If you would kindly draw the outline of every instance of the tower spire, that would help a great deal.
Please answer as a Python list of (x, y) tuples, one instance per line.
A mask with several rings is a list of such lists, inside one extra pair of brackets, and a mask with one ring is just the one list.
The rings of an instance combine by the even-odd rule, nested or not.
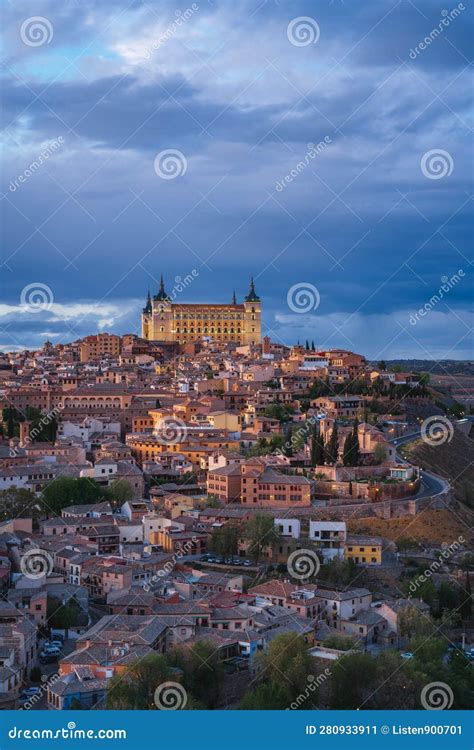
[(261, 300), (260, 299), (257, 294), (255, 288), (253, 276), (252, 275), (250, 282), (249, 291), (245, 299), (248, 302), (258, 302)]
[(237, 304), (235, 289), (233, 293), (232, 304), (235, 305)]
[(154, 299), (158, 301), (163, 301), (169, 298), (165, 290), (163, 276), (161, 273), (160, 278), (160, 285), (158, 293), (155, 297)]
[(152, 304), (150, 291), (148, 288), (148, 291), (146, 303), (144, 309), (143, 307), (143, 312), (146, 313), (151, 313), (152, 311)]

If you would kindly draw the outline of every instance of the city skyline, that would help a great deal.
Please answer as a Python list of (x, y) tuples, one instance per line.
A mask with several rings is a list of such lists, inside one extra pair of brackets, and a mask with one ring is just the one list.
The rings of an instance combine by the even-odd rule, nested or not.
[[(406, 3), (389, 0), (362, 8), (335, 2), (317, 8), (311, 3), (242, 2), (239, 16), (223, 2), (192, 4), (178, 14), (172, 2), (138, 3), (120, 7), (108, 2), (66, 3), (43, 2), (10, 3), (3, 10), (5, 41), (2, 56), (4, 158), (1, 207), (3, 226), (1, 259), (0, 350), (39, 346), (46, 337), (58, 343), (101, 330), (119, 333), (137, 329), (145, 289), (158, 286), (161, 271), (170, 280), (196, 274), (181, 296), (189, 303), (220, 298), (216, 291), (253, 276), (266, 300), (261, 331), (286, 344), (314, 337), (325, 347), (346, 347), (365, 352), (370, 358), (468, 359), (472, 349), (470, 308), (472, 276), (469, 247), (471, 196), (468, 49), (472, 16), (462, 2), (443, 14), (435, 2)], [(304, 282), (317, 288), (318, 308), (297, 315), (286, 303), (289, 289)], [(33, 314), (22, 305), (22, 291), (34, 283), (51, 289), (52, 307)], [(413, 316), (436, 296), (440, 299), (413, 325)], [(462, 271), (461, 280), (440, 296), (443, 283)], [(37, 30), (28, 21), (41, 18)]]

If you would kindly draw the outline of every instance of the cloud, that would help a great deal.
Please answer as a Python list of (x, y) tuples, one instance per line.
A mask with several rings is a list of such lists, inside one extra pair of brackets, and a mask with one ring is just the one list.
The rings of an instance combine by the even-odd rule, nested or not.
[[(185, 293), (189, 299), (228, 299), (235, 284), (240, 295), (253, 272), (263, 299), (265, 324), (271, 329), (275, 314), (285, 315), (287, 287), (304, 279), (311, 280), (321, 291), (324, 315), (387, 325), (388, 339), (395, 316), (420, 306), (444, 275), (470, 266), (470, 195), (472, 191), (469, 99), (470, 75), (466, 68), (472, 22), (466, 13), (451, 23), (424, 53), (411, 60), (409, 51), (441, 21), (438, 3), (428, 0), (420, 7), (395, 0), (323, 5), (297, 0), (291, 4), (242, 0), (238, 12), (227, 2), (204, 3), (176, 28), (176, 4), (170, 0), (154, 3), (87, 0), (59, 5), (54, 0), (29, 1), (3, 9), (6, 43), (3, 82), (4, 163), (1, 208), (4, 230), (0, 265), (2, 281), (1, 317), (22, 341), (38, 342), (41, 330), (59, 328), (61, 339), (103, 328), (138, 330), (140, 309), (148, 286), (155, 290), (161, 271), (170, 279), (198, 268), (200, 281)], [(41, 277), (54, 291), (53, 326), (16, 309), (21, 291), (33, 278)], [(25, 17), (43, 14), (54, 26), (52, 43), (33, 48), (21, 43), (19, 30)], [(152, 165), (158, 151), (169, 148), (180, 149), (188, 162), (185, 176), (169, 181), (159, 179)], [(318, 43), (298, 48), (287, 41), (287, 24), (296, 16), (313, 15), (321, 31)], [(448, 151), (454, 163), (452, 174), (441, 180), (427, 179), (419, 166), (424, 153), (434, 148)], [(8, 187), (38, 154), (41, 144), (62, 137), (65, 144), (13, 193)], [(468, 305), (468, 283), (457, 287), (442, 321), (448, 336), (457, 337), (459, 317)], [(304, 157), (309, 145), (328, 136), (332, 143), (281, 192), (274, 188)], [(344, 335), (361, 351), (367, 344), (363, 323), (334, 336), (334, 345), (343, 345)], [(439, 350), (436, 330), (429, 328), (418, 346)], [(98, 306), (82, 300), (101, 300)]]

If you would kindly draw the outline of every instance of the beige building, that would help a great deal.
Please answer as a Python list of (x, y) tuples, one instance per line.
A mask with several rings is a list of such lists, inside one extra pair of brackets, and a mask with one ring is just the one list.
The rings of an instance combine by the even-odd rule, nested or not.
[(118, 356), (120, 352), (121, 344), (120, 336), (106, 333), (100, 333), (100, 334), (88, 336), (84, 338), (80, 346), (80, 362), (87, 362), (92, 359), (108, 354), (114, 356)]
[(174, 303), (165, 290), (162, 277), (158, 294), (152, 298), (149, 293), (142, 315), (142, 337), (151, 341), (172, 342), (183, 344), (205, 339), (216, 341), (247, 345), (260, 343), (261, 335), (261, 302), (255, 290), (252, 278), (249, 291), (242, 304), (236, 302), (235, 293), (231, 304), (190, 304)]

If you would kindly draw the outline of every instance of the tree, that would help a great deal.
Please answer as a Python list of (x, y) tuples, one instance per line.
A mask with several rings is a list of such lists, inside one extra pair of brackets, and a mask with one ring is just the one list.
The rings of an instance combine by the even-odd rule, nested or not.
[(50, 482), (43, 490), (40, 503), (45, 513), (52, 516), (60, 515), (62, 508), (72, 505), (93, 504), (99, 502), (104, 499), (105, 493), (103, 488), (94, 480), (83, 477), (79, 478), (65, 477), (60, 477)]
[(106, 494), (114, 508), (120, 508), (125, 503), (131, 501), (134, 497), (134, 490), (130, 482), (124, 479), (115, 479), (107, 489)]
[(330, 585), (339, 586), (347, 586), (351, 584), (357, 576), (358, 579), (361, 574), (353, 560), (342, 560), (336, 557), (328, 562), (323, 564), (319, 570), (318, 577)]
[(260, 559), (265, 548), (275, 546), (278, 542), (280, 538), (279, 532), (277, 531), (273, 517), (265, 514), (257, 513), (247, 522), (244, 532), (244, 537), (249, 543), (248, 549), (250, 554), (257, 563)]
[(446, 581), (442, 581), (437, 592), (438, 604), (439, 613), (445, 610), (457, 610), (459, 606), (460, 596), (460, 592), (458, 588), (453, 586)]
[(220, 660), (214, 643), (203, 640), (194, 642), (191, 647), (176, 647), (170, 653), (168, 659), (171, 665), (183, 670), (183, 684), (188, 693), (205, 708), (210, 709), (215, 708), (218, 702), (220, 689), (224, 678), (224, 667)]
[(288, 708), (288, 695), (281, 683), (276, 683), (272, 681), (261, 684), (254, 690), (246, 694), (239, 704), (239, 710), (283, 710)]
[(211, 543), (211, 549), (217, 554), (226, 557), (232, 557), (238, 553), (238, 542), (240, 534), (239, 527), (232, 523), (228, 523), (216, 529), (212, 532)]
[(323, 645), (327, 648), (345, 651), (352, 649), (356, 643), (352, 639), (342, 635), (335, 634), (330, 636), (324, 640)]
[(408, 595), (413, 591), (416, 591), (416, 595), (426, 603), (432, 606), (437, 597), (437, 592), (435, 587), (431, 578), (425, 578), (424, 582), (418, 574), (409, 583), (405, 583), (403, 587)]
[(337, 423), (335, 421), (331, 434), (330, 438), (326, 445), (326, 454), (328, 463), (333, 464), (337, 463), (338, 455), (338, 447), (339, 443)]
[(219, 499), (212, 495), (208, 495), (205, 505), (205, 507), (210, 508), (220, 508), (220, 504)]
[(290, 415), (295, 411), (290, 407), (286, 407), (279, 403), (272, 403), (265, 408), (263, 413), (267, 418), (277, 419), (281, 422), (286, 422), (290, 420)]
[(286, 432), (284, 445), (283, 448), (285, 456), (290, 457), (294, 455), (294, 441), (295, 439), (293, 435), (293, 428), (289, 425)]
[(414, 604), (410, 604), (400, 610), (398, 614), (398, 628), (401, 636), (411, 639), (417, 636), (429, 635), (433, 632), (434, 626), (430, 616), (424, 613)]
[(358, 433), (359, 423), (357, 417), (354, 422), (352, 434), (351, 460), (353, 466), (358, 466), (360, 462), (360, 449)]
[(378, 362), (378, 369), (382, 371), (386, 371), (386, 362), (383, 360), (382, 360)]
[[(293, 701), (308, 687), (308, 677), (314, 670), (313, 660), (308, 651), (308, 646), (302, 637), (291, 632), (279, 635), (271, 641), (267, 652), (258, 656), (257, 666), (260, 679), (282, 685), (287, 694), (288, 704)], [(282, 675), (286, 676), (286, 680), (282, 681)], [(310, 708), (310, 704), (305, 707)]]
[(155, 690), (161, 684), (172, 679), (172, 672), (166, 657), (157, 653), (152, 653), (138, 660), (128, 667), (124, 675), (118, 674), (111, 678), (108, 684), (107, 697), (107, 709), (132, 709), (136, 710), (157, 709), (154, 699)]
[(374, 681), (369, 694), (366, 698), (362, 707), (367, 709), (380, 710), (386, 709), (400, 710), (415, 709), (416, 695), (423, 684), (416, 677), (406, 666), (398, 653), (391, 651), (381, 653), (375, 661), (375, 672)]
[(382, 443), (378, 443), (375, 448), (374, 454), (375, 462), (378, 465), (384, 462), (386, 458), (386, 451), (385, 447)]
[(461, 600), (460, 615), (461, 613), (462, 620), (468, 620), (471, 618), (472, 608), (472, 598), (470, 578), (469, 572), (466, 572), (465, 583), (464, 587), (460, 594)]
[(69, 628), (74, 627), (80, 624), (82, 609), (75, 598), (71, 597), (67, 602), (63, 603), (56, 597), (48, 597), (47, 610), (47, 620), (49, 628), (64, 629), (66, 638), (68, 637), (68, 632)]
[(376, 674), (375, 660), (368, 654), (362, 653), (346, 654), (334, 663), (330, 680), (330, 709), (349, 709), (356, 710), (362, 705), (367, 696), (373, 688)]
[(325, 455), (324, 440), (322, 436), (319, 431), (319, 427), (317, 423), (314, 424), (311, 440), (311, 466), (314, 468), (319, 465), (323, 465), (325, 462)]
[(36, 496), (32, 491), (22, 488), (12, 487), (7, 490), (0, 491), (0, 521), (9, 520), (13, 518), (32, 518), (35, 526), (40, 514), (40, 507)]
[(332, 671), (330, 686), (330, 708), (335, 709), (395, 709), (399, 710), (415, 707), (415, 696), (418, 683), (408, 672), (398, 653), (392, 652), (382, 652), (377, 658), (365, 653), (349, 653), (337, 660)]
[(353, 437), (352, 433), (349, 433), (346, 438), (344, 442), (343, 453), (343, 462), (344, 466), (349, 466), (353, 465), (352, 463), (353, 441)]

